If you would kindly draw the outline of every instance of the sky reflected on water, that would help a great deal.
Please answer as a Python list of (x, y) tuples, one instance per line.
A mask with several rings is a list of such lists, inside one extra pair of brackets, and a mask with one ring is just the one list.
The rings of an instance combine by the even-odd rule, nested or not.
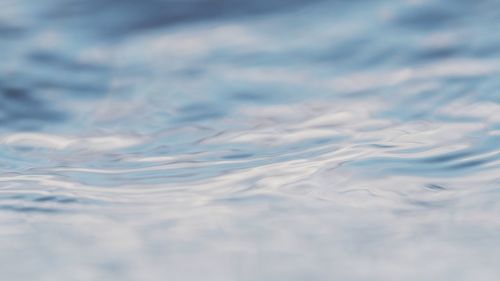
[(495, 280), (500, 273), (496, 262), (500, 256), (498, 218), (500, 151), (500, 40), (494, 31), (500, 24), (500, 4), (496, 1), (429, 0), (407, 1), (239, 1), (195, 0), (189, 1), (45, 0), (36, 2), (0, 0), (0, 275), (7, 280), (278, 280)]

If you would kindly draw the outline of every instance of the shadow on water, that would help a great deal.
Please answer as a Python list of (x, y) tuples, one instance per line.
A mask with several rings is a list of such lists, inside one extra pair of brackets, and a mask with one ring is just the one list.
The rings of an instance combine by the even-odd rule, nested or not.
[(80, 0), (71, 0), (69, 1), (54, 1), (55, 8), (48, 13), (48, 17), (54, 17), (72, 22), (76, 17), (76, 21), (92, 19), (91, 24), (96, 24), (103, 27), (96, 31), (105, 36), (121, 36), (132, 33), (161, 27), (189, 22), (194, 22), (212, 19), (225, 19), (263, 14), (285, 10), (289, 10), (313, 3), (324, 1), (320, 0), (305, 1), (297, 0), (254, 1), (234, 0), (194, 0), (186, 1), (152, 0), (139, 1), (129, 0), (86, 1)]
[(14, 38), (18, 37), (22, 35), (24, 30), (22, 28), (15, 26), (3, 23), (0, 20), (0, 36), (3, 38)]
[[(94, 97), (101, 97), (107, 93), (110, 68), (100, 64), (81, 62), (63, 55), (45, 51), (34, 51), (27, 55), (27, 59), (30, 64), (44, 74), (43, 76), (35, 76), (30, 78), (37, 89), (46, 90), (54, 90), (62, 92), (65, 95), (70, 95), (76, 98)], [(66, 79), (61, 79), (63, 77)]]
[(83, 72), (102, 72), (108, 69), (107, 67), (100, 65), (93, 64), (80, 62), (68, 59), (58, 54), (52, 52), (42, 51), (36, 51), (28, 55), (28, 59), (34, 63), (50, 67), (59, 68), (66, 71)]
[(2, 129), (35, 130), (46, 124), (58, 123), (65, 120), (67, 116), (65, 113), (54, 109), (45, 101), (37, 97), (35, 93), (31, 90), (26, 88), (3, 85), (0, 84), (0, 122)]

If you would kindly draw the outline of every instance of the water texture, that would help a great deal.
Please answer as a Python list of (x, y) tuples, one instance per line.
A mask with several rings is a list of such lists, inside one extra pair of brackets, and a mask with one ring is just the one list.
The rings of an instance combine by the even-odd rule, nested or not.
[(169, 0), (0, 0), (0, 279), (12, 281), (165, 280), (263, 281), (324, 280), (361, 281), (407, 280), (496, 281), (500, 275), (500, 69), (500, 2), (496, 0), (317, 1)]

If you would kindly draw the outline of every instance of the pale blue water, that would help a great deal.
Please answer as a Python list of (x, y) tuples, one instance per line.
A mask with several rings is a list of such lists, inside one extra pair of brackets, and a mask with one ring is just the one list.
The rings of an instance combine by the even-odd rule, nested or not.
[(17, 281), (129, 280), (133, 281), (248, 280), (431, 281), (500, 281), (500, 35), (500, 2), (496, 0), (321, 1), (165, 0), (0, 0), (0, 280)]

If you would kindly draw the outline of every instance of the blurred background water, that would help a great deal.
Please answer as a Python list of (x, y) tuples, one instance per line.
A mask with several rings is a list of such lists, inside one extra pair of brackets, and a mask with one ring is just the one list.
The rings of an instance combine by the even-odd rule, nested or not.
[(97, 280), (344, 280), (419, 280), (499, 280), (500, 272), (500, 145), (500, 2), (496, 0), (412, 0), (392, 1), (290, 0), (254, 1), (232, 0), (0, 0), (0, 279), (12, 281)]

